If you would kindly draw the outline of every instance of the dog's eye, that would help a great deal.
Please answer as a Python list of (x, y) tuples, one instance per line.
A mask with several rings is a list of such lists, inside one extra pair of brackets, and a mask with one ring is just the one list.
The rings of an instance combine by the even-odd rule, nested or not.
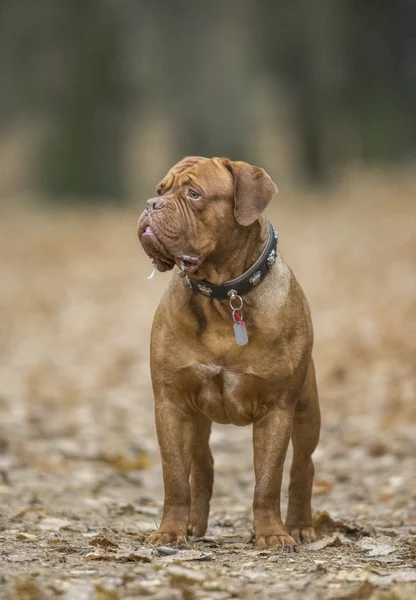
[(193, 199), (198, 199), (200, 196), (200, 194), (194, 190), (193, 189), (189, 189), (188, 191), (188, 195)]

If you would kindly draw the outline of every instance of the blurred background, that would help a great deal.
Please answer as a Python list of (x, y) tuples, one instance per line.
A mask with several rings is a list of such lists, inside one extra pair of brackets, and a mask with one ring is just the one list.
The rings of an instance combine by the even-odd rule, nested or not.
[[(328, 510), (332, 519), (348, 519), (357, 537), (349, 548), (358, 571), (368, 568), (358, 539), (375, 530), (391, 543), (381, 568), (388, 570), (404, 564), (416, 530), (416, 507), (413, 458), (416, 454), (416, 3), (412, 0), (389, 2), (298, 0), (290, 2), (239, 0), (200, 2), (185, 0), (1, 0), (0, 15), (0, 500), (1, 550), (9, 565), (0, 582), (11, 582), (22, 573), (21, 562), (36, 560), (38, 579), (46, 585), (42, 593), (16, 597), (49, 599), (65, 590), (65, 600), (90, 599), (75, 586), (92, 586), (102, 567), (83, 572), (77, 563), (89, 549), (88, 538), (107, 523), (138, 544), (159, 520), (163, 489), (154, 423), (148, 347), (152, 317), (171, 274), (145, 280), (152, 266), (137, 242), (136, 223), (144, 204), (168, 169), (185, 155), (226, 156), (264, 166), (279, 186), (279, 195), (267, 211), (279, 234), (279, 247), (310, 299), (315, 331), (315, 358), (323, 415), (322, 440), (315, 454), (314, 506), (318, 516)], [(250, 529), (253, 482), (250, 428), (215, 426), (211, 438), (217, 473), (209, 535), (245, 543)], [(123, 566), (107, 557), (106, 568), (119, 578), (115, 598), (136, 598), (141, 584), (122, 575)], [(234, 576), (225, 550), (223, 570), (237, 591), (247, 583)], [(313, 586), (330, 586), (342, 561), (316, 579)], [(266, 588), (275, 599), (286, 576), (283, 571)], [(164, 582), (165, 573), (143, 565), (143, 577)], [(305, 584), (301, 557), (291, 568)], [(69, 584), (62, 558), (75, 570)]]
[(188, 154), (228, 156), (261, 164), (281, 182), (312, 184), (332, 181), (348, 167), (413, 160), (415, 152), (416, 48), (414, 33), (416, 6), (413, 0), (373, 3), (350, 0), (298, 0), (286, 3), (248, 0), (213, 1), (196, 4), (190, 0), (88, 0), (2, 1), (0, 30), (0, 147), (1, 165), (0, 188), (6, 195), (29, 189), (49, 195), (55, 202), (70, 198), (79, 202), (110, 201), (135, 197), (156, 180), (179, 158)]

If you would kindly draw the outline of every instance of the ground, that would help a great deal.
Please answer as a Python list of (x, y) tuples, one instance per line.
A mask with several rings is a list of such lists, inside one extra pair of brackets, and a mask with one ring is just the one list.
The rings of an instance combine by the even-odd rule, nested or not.
[[(243, 598), (411, 600), (416, 584), (416, 518), (414, 458), (416, 454), (416, 180), (406, 173), (378, 173), (349, 179), (336, 190), (315, 193), (283, 191), (268, 214), (280, 235), (279, 247), (304, 288), (311, 304), (315, 330), (315, 358), (323, 417), (321, 441), (315, 455), (316, 474), (313, 502), (319, 541), (293, 555), (255, 550), (250, 538), (253, 485), (251, 429), (215, 425), (212, 440), (216, 476), (208, 536), (173, 554), (153, 550), (142, 541), (159, 521), (163, 495), (160, 463), (155, 433), (148, 360), (149, 330), (157, 302), (171, 275), (159, 274), (149, 282), (145, 276), (152, 270), (135, 237), (136, 219), (144, 203), (124, 209), (54, 209), (28, 203), (6, 203), (1, 210), (0, 275), (0, 600), (130, 600), (146, 596), (152, 599), (214, 599)], [(287, 472), (282, 497), (284, 509), (287, 501)]]

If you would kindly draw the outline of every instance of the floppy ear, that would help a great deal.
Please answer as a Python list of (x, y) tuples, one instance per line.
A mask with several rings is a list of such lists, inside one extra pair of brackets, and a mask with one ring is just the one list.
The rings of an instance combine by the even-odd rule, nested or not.
[(248, 226), (256, 220), (265, 209), (277, 191), (277, 187), (269, 176), (263, 169), (244, 162), (226, 160), (225, 165), (232, 174), (234, 179), (234, 214), (237, 221), (240, 225)]

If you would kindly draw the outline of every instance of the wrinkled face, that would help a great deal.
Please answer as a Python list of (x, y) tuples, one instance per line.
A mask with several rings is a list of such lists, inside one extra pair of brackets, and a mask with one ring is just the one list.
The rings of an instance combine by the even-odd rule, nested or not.
[(206, 259), (220, 249), (233, 236), (238, 235), (238, 231), (254, 223), (277, 189), (269, 177), (263, 170), (244, 163), (232, 162), (227, 159), (217, 158), (188, 157), (175, 165), (157, 187), (157, 196), (147, 202), (146, 208), (140, 217), (138, 225), (138, 233), (141, 244), (159, 271), (171, 270), (175, 264), (189, 274), (194, 273)]
[(148, 201), (147, 206), (139, 221), (139, 238), (145, 251), (152, 259), (159, 271), (171, 269), (175, 263), (187, 272), (196, 272), (203, 259), (214, 251), (218, 237), (221, 233), (221, 225), (233, 219), (233, 179), (231, 174), (219, 160), (195, 157), (186, 159), (175, 165), (157, 187), (157, 197)]

